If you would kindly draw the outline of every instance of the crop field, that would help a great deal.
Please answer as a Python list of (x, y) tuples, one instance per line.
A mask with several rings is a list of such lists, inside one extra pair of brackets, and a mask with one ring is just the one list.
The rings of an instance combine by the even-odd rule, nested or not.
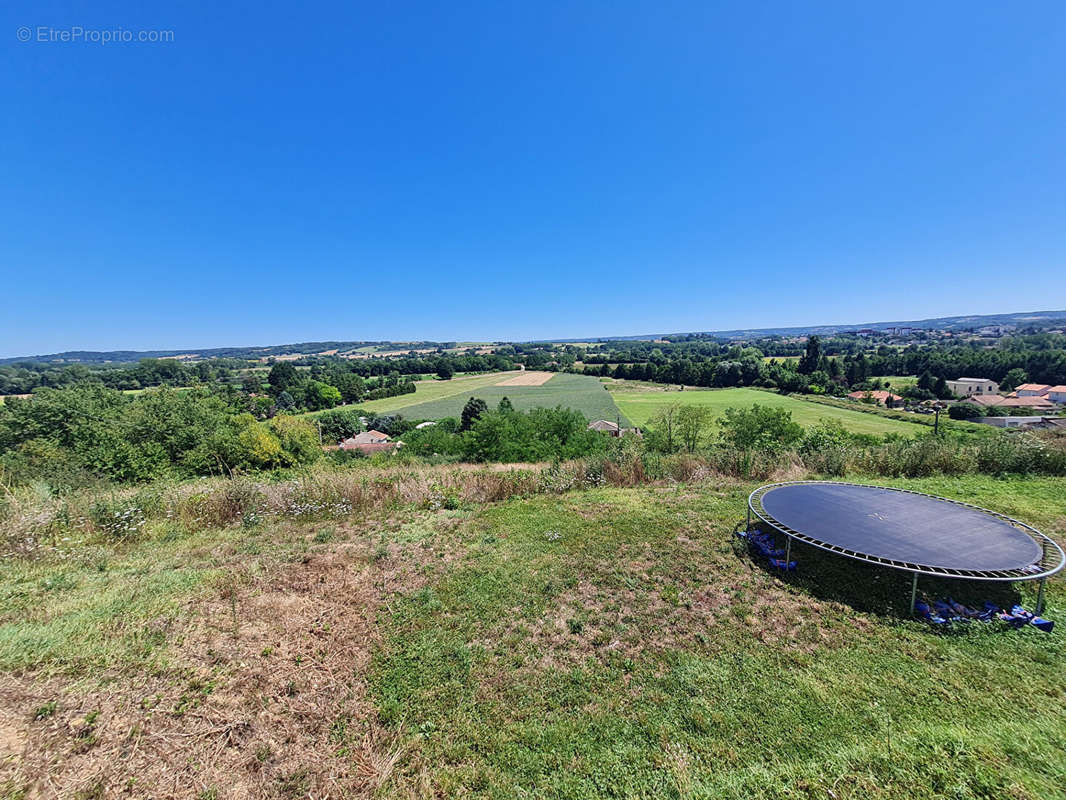
[[(498, 373), (494, 383), (478, 387), (466, 386), (459, 392), (443, 397), (390, 410), (399, 410), (407, 419), (439, 419), (445, 417), (459, 417), (465, 404), (471, 396), (483, 399), (492, 408), (504, 397), (508, 397), (517, 411), (539, 407), (552, 408), (559, 405), (579, 411), (590, 420), (602, 419), (615, 420), (620, 417), (623, 425), (630, 424), (625, 414), (621, 412), (602, 382), (597, 377), (563, 373), (557, 373), (542, 385), (498, 385), (501, 379)], [(418, 397), (417, 393), (406, 397)]]
[(524, 371), (520, 375), (500, 381), (496, 386), (541, 386), (553, 377), (555, 373), (539, 371)]
[(716, 417), (721, 416), (728, 407), (749, 407), (754, 404), (790, 410), (794, 421), (806, 427), (816, 425), (822, 419), (838, 420), (846, 429), (856, 433), (882, 435), (888, 433), (898, 433), (910, 436), (927, 432), (926, 428), (919, 424), (880, 417), (860, 411), (836, 408), (770, 392), (746, 388), (731, 388), (655, 392), (651, 391), (613, 392), (614, 400), (623, 413), (638, 426), (646, 424), (662, 406), (672, 403), (696, 404), (710, 408)]
[(509, 371), (492, 373), (462, 376), (458, 376), (446, 381), (427, 379), (417, 381), (415, 393), (379, 399), (339, 408), (358, 408), (377, 413), (389, 413), (403, 410), (410, 406), (422, 404), (443, 399), (451, 396), (465, 394), (467, 398), (470, 392), (494, 385), (504, 380), (521, 375), (521, 371)]
[[(978, 623), (946, 634), (905, 618), (909, 581), (905, 576), (794, 546), (799, 572), (785, 576), (769, 571), (734, 542), (731, 532), (754, 484), (719, 478), (702, 482), (522, 495), (491, 504), (464, 502), (454, 509), (392, 503), (376, 511), (231, 525), (163, 519), (128, 540), (65, 543), (64, 552), (8, 562), (0, 576), (0, 788), (6, 797), (269, 797), (668, 798), (892, 800), (1060, 800), (1066, 796), (1066, 653), (1061, 634)], [(959, 498), (1032, 523), (1063, 542), (1065, 479), (968, 477), (889, 481), (892, 485)], [(1034, 601), (1033, 586), (993, 587), (953, 583), (922, 588), (964, 600)], [(1066, 625), (1066, 589), (1060, 578), (1049, 583), (1046, 616)], [(440, 470), (424, 475), (428, 487), (450, 479)], [(362, 486), (395, 480), (383, 474)]]

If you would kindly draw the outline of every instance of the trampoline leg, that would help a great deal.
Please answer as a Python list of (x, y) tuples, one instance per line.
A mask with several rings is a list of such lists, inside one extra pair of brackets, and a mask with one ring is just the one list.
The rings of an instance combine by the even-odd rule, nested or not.
[(786, 547), (785, 562), (787, 566), (790, 561), (791, 543), (791, 537), (786, 535)]
[(912, 588), (910, 600), (910, 615), (913, 616), (915, 609), (916, 597), (918, 578), (918, 573), (913, 573), (912, 584)]
[(1035, 614), (1038, 615), (1042, 614), (1044, 607), (1045, 588), (1046, 578), (1042, 578), (1039, 583), (1038, 594), (1036, 604)]
[(747, 511), (746, 532), (750, 532), (751, 528), (751, 508), (749, 504)]

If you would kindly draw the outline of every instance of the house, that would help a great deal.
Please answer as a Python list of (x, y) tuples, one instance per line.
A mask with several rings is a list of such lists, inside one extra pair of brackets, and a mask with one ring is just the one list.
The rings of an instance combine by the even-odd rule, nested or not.
[(586, 429), (606, 433), (613, 437), (620, 437), (626, 435), (634, 435), (640, 438), (642, 434), (639, 428), (620, 428), (617, 423), (602, 419), (589, 423)]
[(1051, 386), (1043, 384), (1026, 383), (1018, 386), (1015, 390), (1015, 395), (1021, 397), (1046, 396)]
[(374, 429), (357, 434), (344, 441), (354, 444), (377, 444), (389, 441), (389, 436)]
[(1001, 407), (1005, 409), (1014, 408), (1025, 408), (1043, 411), (1052, 411), (1057, 407), (1044, 397), (1005, 397), (998, 395), (974, 395), (964, 399), (962, 402), (967, 402), (982, 407)]
[(1004, 417), (983, 417), (977, 418), (973, 421), (990, 425), (1001, 428), (1018, 429), (1066, 429), (1066, 418), (1041, 416), (1008, 416)]
[(336, 449), (351, 451), (356, 450), (368, 455), (379, 452), (391, 452), (402, 446), (402, 442), (392, 442), (387, 435), (375, 430), (363, 432), (342, 441)]
[(848, 397), (854, 400), (861, 401), (872, 400), (888, 408), (893, 408), (902, 403), (903, 398), (885, 390), (878, 390), (874, 391), (857, 391), (849, 393)]
[(1058, 385), (1049, 387), (1046, 397), (1054, 403), (1061, 404), (1066, 404), (1066, 385)]
[(947, 380), (946, 384), (948, 388), (954, 395), (964, 398), (974, 395), (993, 394), (998, 393), (998, 385), (994, 380), (979, 378), (962, 377), (955, 380)]
[(617, 437), (621, 435), (621, 431), (620, 427), (617, 423), (601, 419), (588, 424), (587, 429), (607, 433), (612, 436)]

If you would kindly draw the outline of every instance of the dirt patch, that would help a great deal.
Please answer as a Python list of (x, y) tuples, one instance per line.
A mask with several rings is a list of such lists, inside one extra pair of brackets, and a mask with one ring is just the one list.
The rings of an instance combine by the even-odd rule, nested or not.
[(171, 797), (175, 798), (362, 797), (377, 791), (408, 750), (405, 743), (381, 729), (366, 694), (366, 673), (378, 636), (374, 618), (392, 593), (414, 589), (424, 571), (406, 555), (422, 549), (373, 546), (367, 537), (357, 543), (342, 543), (258, 579), (238, 570), (206, 598), (189, 605), (176, 626), (162, 619), (148, 624), (146, 634), (165, 637), (169, 644), (166, 667), (142, 674), (91, 675), (77, 680), (31, 675), (0, 675), (0, 786), (25, 787), (28, 797)]
[(553, 377), (557, 373), (536, 371), (526, 371), (514, 377), (496, 383), (495, 386), (540, 386), (544, 384)]

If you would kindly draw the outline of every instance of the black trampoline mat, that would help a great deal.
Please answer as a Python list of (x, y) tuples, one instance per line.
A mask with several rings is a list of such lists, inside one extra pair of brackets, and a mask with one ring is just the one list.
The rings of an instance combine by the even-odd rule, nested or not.
[(955, 504), (946, 500), (883, 488), (827, 483), (785, 485), (771, 488), (762, 495), (761, 504), (766, 513), (784, 526), (818, 541), (862, 554), (927, 567), (972, 571), (1005, 571), (1025, 568), (1041, 560), (1042, 546), (1022, 530), (989, 513)]

